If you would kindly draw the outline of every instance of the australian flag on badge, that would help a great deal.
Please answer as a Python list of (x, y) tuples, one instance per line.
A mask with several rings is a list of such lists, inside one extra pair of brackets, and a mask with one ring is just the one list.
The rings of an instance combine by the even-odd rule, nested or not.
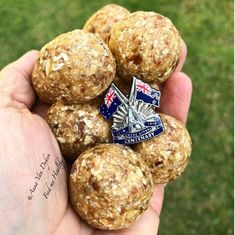
[(136, 99), (142, 100), (147, 103), (154, 105), (154, 106), (159, 107), (160, 105), (160, 98), (161, 94), (160, 91), (158, 91), (152, 88), (146, 83), (145, 83), (138, 79), (137, 78), (135, 83), (137, 92), (136, 96)]
[(104, 104), (100, 107), (100, 111), (105, 118), (106, 119), (108, 120), (116, 111), (118, 107), (122, 104), (122, 102), (117, 96), (113, 88), (111, 87), (110, 87), (104, 99)]
[(146, 83), (134, 77), (130, 93), (128, 99), (113, 83), (111, 86), (106, 95), (104, 99), (104, 104), (100, 107), (100, 111), (104, 118), (108, 120), (113, 116), (112, 134), (114, 143), (125, 144), (132, 144), (146, 140), (154, 137), (160, 134), (164, 131), (164, 127), (160, 116), (154, 111), (155, 107), (160, 107), (160, 98), (161, 92), (152, 88)]

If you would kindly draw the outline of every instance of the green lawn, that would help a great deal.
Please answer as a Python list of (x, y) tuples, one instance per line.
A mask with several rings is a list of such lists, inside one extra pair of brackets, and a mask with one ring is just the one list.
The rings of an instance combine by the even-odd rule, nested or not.
[[(233, 235), (233, 229), (233, 2), (228, 0), (121, 0), (114, 2), (127, 7), (130, 11), (143, 10), (153, 10), (171, 18), (180, 31), (182, 36), (188, 45), (188, 59), (184, 69), (192, 78), (194, 90), (188, 125), (193, 141), (193, 154), (184, 176), (167, 186), (164, 208), (161, 219), (160, 235)], [(110, 1), (103, 0), (99, 1), (65, 0), (56, 1), (52, 0), (0, 0), (0, 68), (15, 59), (30, 48), (39, 49), (47, 42), (60, 33), (82, 27), (86, 19), (95, 11)]]

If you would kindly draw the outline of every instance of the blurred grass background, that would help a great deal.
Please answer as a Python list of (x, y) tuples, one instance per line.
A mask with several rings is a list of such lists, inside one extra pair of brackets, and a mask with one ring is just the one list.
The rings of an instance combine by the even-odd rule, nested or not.
[[(229, 0), (132, 0), (120, 0), (111, 2), (122, 5), (132, 11), (142, 10), (158, 12), (172, 19), (188, 46), (188, 58), (184, 70), (192, 78), (194, 90), (189, 118), (187, 125), (193, 140), (193, 153), (187, 170), (181, 178), (166, 187), (165, 200), (161, 220), (159, 235), (233, 235), (233, 127), (233, 1)], [(101, 7), (112, 1), (104, 0), (91, 1), (81, 0), (72, 1), (66, 0), (30, 0), (0, 0), (0, 68), (15, 59), (28, 50), (33, 49), (39, 49), (46, 43), (57, 35), (76, 28), (81, 28), (88, 17)]]

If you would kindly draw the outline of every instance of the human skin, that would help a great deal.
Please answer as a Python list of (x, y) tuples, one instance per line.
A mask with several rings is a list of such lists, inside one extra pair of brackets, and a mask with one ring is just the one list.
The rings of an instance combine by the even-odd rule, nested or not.
[[(149, 235), (156, 235), (159, 224), (159, 219), (163, 202), (164, 190), (164, 185), (158, 185), (156, 186), (148, 209), (138, 221), (134, 225), (127, 229), (113, 232), (97, 230), (92, 228), (82, 221), (72, 209), (68, 201), (67, 180), (67, 169), (63, 167), (65, 163), (60, 152), (58, 144), (49, 127), (43, 118), (49, 107), (39, 101), (33, 89), (31, 82), (31, 74), (38, 55), (38, 51), (30, 51), (14, 62), (2, 69), (0, 73), (0, 176), (0, 235), (6, 235), (17, 234), (32, 235), (62, 235), (66, 234), (75, 235), (138, 235), (142, 234)], [(164, 83), (162, 89), (161, 108), (161, 112), (168, 114), (185, 123), (186, 123), (191, 97), (192, 89), (192, 85), (188, 76), (181, 72), (186, 56), (186, 47), (183, 43), (183, 51), (181, 61), (173, 75)], [(57, 174), (52, 172), (57, 169)], [(51, 188), (48, 194), (44, 194)], [(50, 186), (53, 178), (54, 183)], [(49, 160), (46, 159), (49, 153)]]

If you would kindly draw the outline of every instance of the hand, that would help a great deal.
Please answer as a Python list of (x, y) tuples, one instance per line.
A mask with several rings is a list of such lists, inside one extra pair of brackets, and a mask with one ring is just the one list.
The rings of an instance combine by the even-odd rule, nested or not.
[[(64, 162), (57, 143), (51, 131), (43, 118), (48, 107), (38, 101), (31, 84), (31, 74), (38, 55), (38, 51), (30, 51), (13, 63), (5, 67), (0, 73), (0, 131), (1, 135), (0, 156), (0, 217), (1, 221), (0, 232), (1, 235), (11, 234), (58, 235), (70, 234), (87, 235), (110, 235), (114, 234), (119, 235), (136, 235), (143, 234), (156, 235), (159, 223), (159, 218), (163, 201), (164, 187), (163, 185), (156, 186), (149, 208), (139, 220), (131, 228), (116, 232), (107, 232), (94, 229), (89, 226), (80, 219), (73, 211), (68, 201), (66, 170), (63, 166)], [(191, 98), (192, 86), (189, 78), (185, 74), (180, 72), (183, 66), (186, 56), (186, 47), (184, 43), (182, 59), (175, 73), (165, 83), (162, 90), (161, 111), (172, 116), (185, 123), (186, 121)]]

